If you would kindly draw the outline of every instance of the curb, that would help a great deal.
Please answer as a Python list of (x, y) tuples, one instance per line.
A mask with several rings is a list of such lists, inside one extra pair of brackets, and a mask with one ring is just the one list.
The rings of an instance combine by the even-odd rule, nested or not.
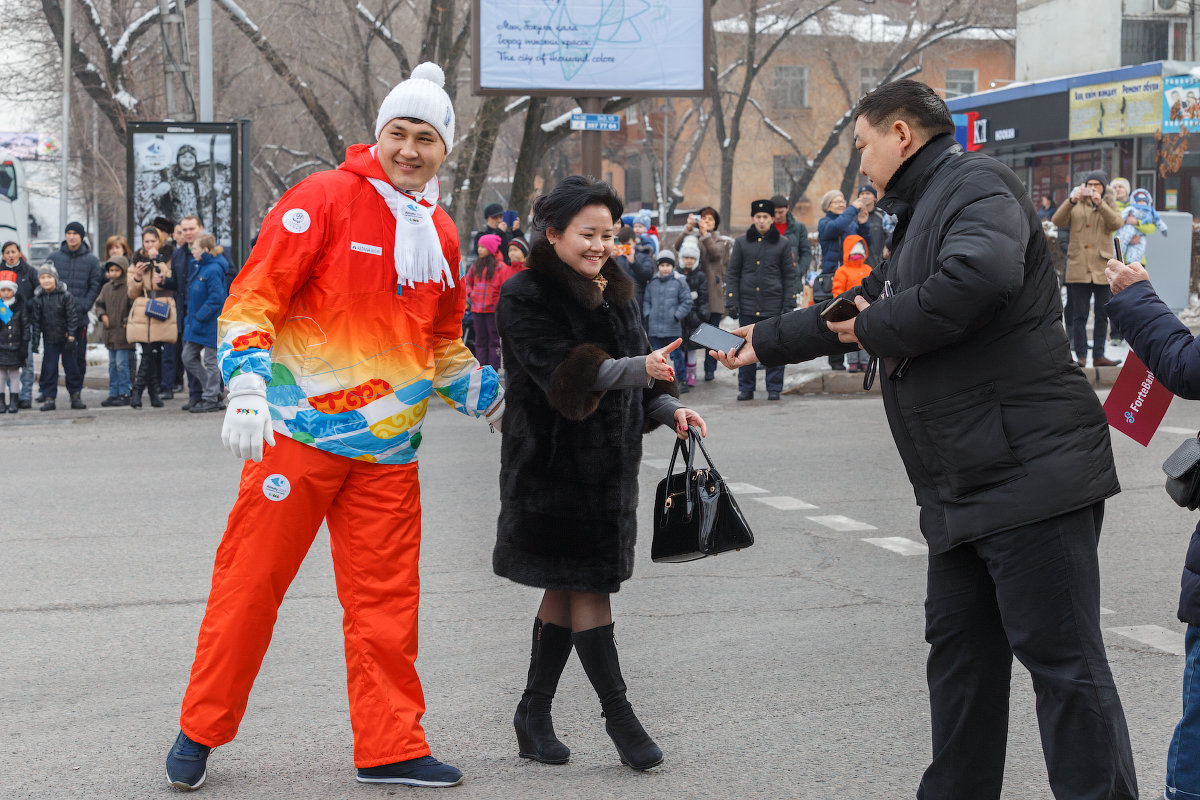
[[(821, 394), (840, 394), (844, 395), (863, 394), (881, 394), (880, 382), (877, 378), (870, 391), (863, 391), (863, 374), (838, 371), (824, 371), (811, 374), (795, 385), (785, 387), (783, 394), (790, 395)], [(1097, 389), (1112, 387), (1122, 367), (1087, 367), (1082, 370), (1090, 385)]]

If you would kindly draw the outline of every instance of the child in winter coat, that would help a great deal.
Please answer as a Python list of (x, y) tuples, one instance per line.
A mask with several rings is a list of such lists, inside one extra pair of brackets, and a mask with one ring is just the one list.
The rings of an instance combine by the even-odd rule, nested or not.
[(74, 332), (83, 328), (82, 316), (73, 296), (59, 280), (57, 271), (52, 263), (47, 262), (38, 269), (39, 288), (35, 292), (32, 310), (32, 318), (34, 342), (33, 351), (38, 352), (39, 343), (45, 344), (39, 381), (41, 394), (47, 399), (40, 407), (41, 411), (55, 411), (58, 385), (58, 364), (61, 359), (72, 409), (81, 410), (86, 408), (81, 399), (82, 378), (75, 349), (86, 344), (75, 340)]
[[(10, 270), (0, 271), (0, 413), (18, 413), (21, 384), (21, 373), (27, 361), (29, 329), (29, 319), (24, 300), (17, 292), (17, 274)], [(5, 404), (3, 393), (6, 387), (9, 395)]]
[(684, 323), (683, 339), (686, 350), (686, 381), (680, 388), (681, 393), (686, 393), (696, 382), (697, 364), (704, 359), (705, 348), (695, 348), (690, 344), (689, 339), (693, 331), (702, 323), (709, 321), (710, 306), (708, 278), (701, 263), (700, 249), (695, 237), (686, 237), (679, 250), (680, 265), (692, 300), (692, 306)]
[(501, 364), (500, 342), (495, 320), (495, 311), (502, 283), (508, 275), (501, 257), (502, 238), (496, 234), (485, 234), (478, 239), (478, 257), (467, 274), (466, 283), (475, 335), (475, 351), (481, 364), (499, 371)]
[(1146, 189), (1137, 189), (1132, 192), (1129, 203), (1122, 211), (1124, 223), (1117, 233), (1122, 245), (1124, 263), (1145, 263), (1146, 237), (1158, 231), (1167, 236), (1167, 225), (1153, 206), (1153, 199)]
[(217, 358), (218, 319), (227, 297), (225, 279), (226, 273), (224, 260), (220, 258), (220, 250), (213, 235), (203, 234), (196, 237), (192, 246), (192, 254), (197, 263), (188, 278), (186, 310), (183, 334), (184, 343), (182, 353), (183, 363), (192, 380), (201, 387), (201, 397), (187, 406), (190, 413), (214, 412), (222, 409), (219, 399), (222, 383)]
[[(656, 254), (657, 274), (647, 282), (642, 309), (646, 331), (650, 338), (653, 349), (659, 349), (682, 337), (683, 329), (682, 324), (691, 310), (693, 303), (687, 283), (675, 273), (675, 256), (670, 250), (662, 250)], [(680, 391), (687, 387), (684, 381), (686, 370), (684, 351), (680, 346), (671, 352), (677, 380), (681, 383)]]
[(510, 240), (508, 248), (509, 265), (506, 271), (506, 275), (505, 280), (510, 277), (525, 269), (525, 262), (528, 255), (528, 246), (523, 239), (515, 238)]
[[(843, 241), (843, 261), (834, 274), (832, 288), (833, 296), (836, 297), (844, 292), (859, 286), (872, 270), (866, 261), (868, 254), (866, 242), (860, 235), (848, 235)], [(859, 350), (845, 355), (848, 372), (865, 372), (869, 359), (866, 350)]]
[(126, 330), (131, 304), (127, 289), (128, 260), (124, 255), (115, 254), (109, 256), (104, 266), (108, 280), (100, 290), (94, 309), (103, 327), (103, 341), (108, 352), (109, 372), (109, 395), (100, 405), (107, 407), (128, 405), (132, 377), (136, 372), (134, 345), (129, 343), (126, 336)]

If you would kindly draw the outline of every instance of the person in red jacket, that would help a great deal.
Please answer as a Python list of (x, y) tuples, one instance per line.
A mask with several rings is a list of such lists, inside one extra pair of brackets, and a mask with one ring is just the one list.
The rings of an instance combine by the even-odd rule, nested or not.
[[(858, 235), (847, 235), (843, 241), (843, 258), (833, 277), (832, 288), (833, 296), (835, 297), (860, 285), (865, 278), (872, 273), (872, 269), (867, 262), (869, 254), (865, 239)], [(846, 354), (846, 364), (849, 372), (865, 372), (869, 359), (865, 350), (860, 350)]]
[(433, 758), (420, 721), (426, 707), (417, 671), (421, 505), (416, 459), (425, 412), (431, 396), (499, 427), (504, 395), (493, 368), (479, 365), (460, 339), (467, 287), (458, 278), (458, 232), (438, 202), (437, 172), (454, 143), (454, 113), (439, 66), (424, 62), (387, 95), (378, 113), (375, 145), (353, 144), (339, 168), (316, 173), (288, 191), (266, 217), (250, 258), (234, 282), (218, 323), (218, 362), (229, 390), (222, 440), (244, 463), (239, 493), (216, 556), (211, 590), (180, 715), (180, 731), (165, 763), (170, 784), (187, 791), (203, 785), (210, 751), (234, 739), (270, 638), (280, 603), (321, 526), (327, 521), (344, 632), (354, 761), (359, 782), (451, 787), (462, 780), (462, 772)]
[(475, 336), (475, 350), (482, 362), (499, 371), (501, 361), (499, 336), (496, 328), (495, 311), (502, 283), (508, 275), (506, 265), (501, 256), (502, 238), (496, 234), (485, 234), (478, 238), (478, 256), (465, 277)]

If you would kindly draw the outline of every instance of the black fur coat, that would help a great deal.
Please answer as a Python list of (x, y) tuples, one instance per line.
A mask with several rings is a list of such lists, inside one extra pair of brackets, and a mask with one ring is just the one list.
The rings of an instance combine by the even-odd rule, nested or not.
[(643, 433), (656, 426), (645, 415), (646, 404), (662, 393), (674, 393), (674, 383), (658, 381), (650, 389), (613, 389), (598, 392), (591, 389), (604, 359), (645, 355), (650, 351), (634, 300), (634, 284), (611, 258), (600, 271), (608, 283), (603, 292), (560, 260), (544, 238), (532, 247), (526, 270), (506, 281), (496, 310), (507, 377), (500, 478), (501, 506), (493, 563), (496, 574), (530, 586), (560, 590), (613, 592), (632, 574)]

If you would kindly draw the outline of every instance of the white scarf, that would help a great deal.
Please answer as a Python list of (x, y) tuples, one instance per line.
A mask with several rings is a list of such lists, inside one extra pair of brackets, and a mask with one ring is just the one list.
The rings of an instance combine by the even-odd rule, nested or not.
[[(419, 192), (399, 191), (391, 183), (373, 178), (367, 178), (381, 196), (396, 219), (396, 228), (394, 244), (394, 261), (400, 287), (426, 282), (442, 283), (448, 288), (454, 288), (453, 272), (442, 250), (439, 234), (432, 219), (440, 194), (440, 184), (435, 176)], [(374, 156), (376, 148), (370, 149)]]

